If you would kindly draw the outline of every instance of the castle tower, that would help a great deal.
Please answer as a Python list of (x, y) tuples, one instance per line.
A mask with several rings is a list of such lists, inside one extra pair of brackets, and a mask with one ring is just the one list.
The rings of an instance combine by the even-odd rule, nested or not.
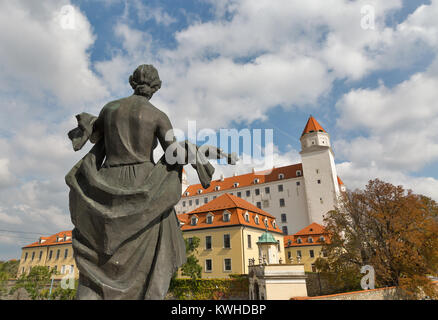
[(308, 209), (309, 223), (317, 222), (322, 225), (324, 216), (327, 212), (334, 209), (336, 198), (339, 193), (338, 179), (334, 159), (334, 155), (331, 147), (329, 135), (316, 120), (314, 117), (310, 116), (301, 136), (300, 140), (302, 149), (300, 153), (301, 154), (304, 180)]

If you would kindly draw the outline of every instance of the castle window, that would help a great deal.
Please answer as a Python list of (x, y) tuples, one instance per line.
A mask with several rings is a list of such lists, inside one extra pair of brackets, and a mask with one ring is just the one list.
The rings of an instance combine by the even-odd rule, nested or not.
[(319, 238), (320, 242), (324, 242), (325, 240), (324, 236), (322, 236)]
[(301, 258), (302, 256), (301, 250), (297, 250), (297, 257)]
[(198, 205), (199, 205), (199, 199), (195, 199), (195, 204)]
[(239, 186), (239, 182), (238, 184), (237, 182), (233, 184), (233, 188), (234, 186), (235, 188)]
[(287, 226), (283, 226), (282, 228), (282, 232), (286, 235), (288, 235), (288, 227)]
[(237, 192), (237, 197), (240, 197), (241, 199), (242, 196), (241, 192)]
[(220, 186), (216, 186), (215, 189), (215, 191), (219, 191), (220, 190)]
[(256, 188), (258, 189), (255, 189), (255, 195), (260, 195), (260, 189)]
[(283, 185), (281, 184), (279, 185), (278, 186), (278, 192), (283, 192)]
[(211, 239), (212, 240), (211, 236), (207, 236), (205, 237), (206, 245), (206, 250), (210, 250), (212, 247), (212, 243)]
[(186, 206), (186, 202), (184, 200), (182, 203), (183, 208), (184, 207)]
[(315, 251), (311, 250), (309, 252), (310, 257), (313, 258), (314, 256), (314, 252)]
[(251, 236), (249, 233), (247, 236), (248, 248), (252, 248), (252, 242), (251, 244), (252, 240), (251, 242)]
[(56, 255), (56, 259), (59, 259), (60, 255), (60, 249), (58, 249)]
[(231, 264), (231, 260), (230, 258), (226, 258), (225, 260), (224, 258), (224, 271), (231, 271), (232, 269)]
[(64, 258), (64, 259), (68, 257), (68, 249), (65, 249)]
[(204, 204), (208, 203), (208, 197), (205, 197), (204, 200)]
[(302, 242), (301, 238), (298, 238), (297, 241), (298, 244), (301, 244)]
[(256, 202), (256, 206), (260, 209), (261, 209), (261, 202)]
[(297, 181), (296, 184), (298, 186), (300, 186), (300, 181)]
[(197, 224), (198, 218), (194, 216), (194, 217), (191, 218), (191, 225), (194, 226)]
[(301, 176), (302, 174), (301, 170), (297, 170), (296, 172), (296, 176)]
[(231, 248), (230, 239), (230, 234), (224, 234), (223, 237), (223, 242), (224, 248)]
[(35, 252), (32, 253), (31, 261), (33, 261), (35, 256)]
[(206, 223), (208, 224), (212, 224), (213, 222), (213, 215), (209, 213), (206, 218)]
[(212, 272), (212, 260), (210, 259), (206, 259), (205, 262), (205, 272)]
[(279, 180), (284, 179), (284, 174), (280, 173), (278, 176), (278, 179), (281, 179)]
[(281, 216), (281, 221), (282, 223), (286, 223), (287, 221), (287, 217), (285, 213), (282, 213)]
[(311, 237), (308, 238), (308, 243), (313, 243), (313, 238)]
[(258, 184), (259, 183), (259, 179), (257, 178), (255, 179), (254, 180), (254, 184)]
[(257, 214), (254, 219), (256, 224), (259, 224), (259, 218)]
[(249, 222), (249, 215), (247, 211), (244, 216), (246, 222)]
[(28, 256), (28, 252), (25, 253), (24, 261), (26, 261)]
[(185, 192), (185, 196), (189, 196), (190, 193), (189, 192)]
[(279, 201), (280, 207), (284, 207), (285, 205), (285, 200), (283, 198), (279, 199)]
[(39, 256), (39, 260), (43, 259), (42, 258), (43, 251), (40, 251)]
[(317, 181), (318, 184), (321, 184), (321, 180), (319, 178)]
[(265, 192), (266, 194), (270, 194), (270, 187), (265, 187)]
[(275, 230), (276, 226), (276, 221), (274, 220), (273, 219), (272, 224), (272, 225)]
[(202, 194), (203, 190), (201, 189), (199, 189), (198, 192), (198, 194)]
[(246, 197), (250, 197), (251, 192), (249, 191), (251, 190), (247, 190), (246, 193)]
[(268, 227), (268, 220), (266, 217), (264, 220), (264, 224), (267, 229)]

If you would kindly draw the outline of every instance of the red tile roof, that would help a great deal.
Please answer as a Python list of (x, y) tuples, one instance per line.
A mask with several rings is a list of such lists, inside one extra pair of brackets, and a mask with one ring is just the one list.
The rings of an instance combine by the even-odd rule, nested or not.
[[(288, 235), (284, 237), (284, 243), (285, 247), (305, 246), (312, 245), (320, 245), (323, 243), (320, 239), (323, 235), (325, 243), (329, 243), (330, 240), (328, 234), (325, 230), (324, 227), (317, 223), (313, 223), (308, 226), (304, 228), (296, 233), (292, 235)], [(310, 237), (312, 240), (312, 242), (309, 241)], [(297, 241), (301, 238), (301, 242)]]
[(303, 131), (301, 136), (302, 136), (307, 133), (314, 132), (326, 132), (323, 128), (317, 121), (314, 117), (310, 116), (306, 125)]
[[(283, 179), (297, 178), (297, 170), (301, 170), (301, 175), (303, 174), (302, 163), (297, 164), (291, 165), (253, 173), (249, 173), (237, 176), (229, 177), (223, 179), (212, 180), (210, 185), (208, 189), (203, 189), (202, 184), (196, 184), (188, 186), (184, 193), (182, 197), (188, 197), (198, 195), (198, 190), (202, 190), (202, 194), (213, 192), (251, 186), (255, 185), (254, 179), (259, 179), (258, 185), (263, 183), (272, 182), (280, 180), (279, 175), (284, 174)], [(220, 190), (215, 190), (216, 186), (220, 186)], [(237, 187), (233, 187), (235, 183), (239, 183)], [(188, 196), (185, 196), (186, 192), (189, 192)]]
[[(71, 240), (72, 236), (72, 232), (73, 231), (70, 230), (66, 231), (62, 231), (50, 236), (46, 237), (40, 237), (41, 240), (46, 240), (43, 242), (41, 244), (39, 240), (24, 247), (23, 248), (39, 247), (44, 246), (56, 245), (63, 244), (67, 244), (72, 242)], [(71, 239), (64, 241), (64, 240), (64, 236), (68, 237)], [(59, 241), (57, 243), (57, 237), (59, 237)]]
[(344, 185), (343, 181), (341, 180), (339, 176), (337, 176), (337, 180), (339, 185)]
[[(229, 194), (224, 194), (197, 209), (185, 214), (179, 214), (178, 218), (185, 224), (180, 228), (184, 231), (209, 228), (235, 226), (238, 225), (248, 226), (277, 233), (282, 233), (278, 225), (274, 225), (275, 217), (244, 200)], [(230, 213), (230, 217), (229, 221), (223, 221), (223, 214), (225, 210)], [(209, 214), (213, 216), (213, 223), (207, 223), (207, 217)], [(198, 218), (196, 225), (191, 225), (191, 220), (193, 216)], [(256, 215), (259, 219), (259, 224), (256, 223)], [(246, 213), (248, 213), (248, 222), (245, 218)], [(268, 226), (265, 225), (265, 218), (267, 221)]]

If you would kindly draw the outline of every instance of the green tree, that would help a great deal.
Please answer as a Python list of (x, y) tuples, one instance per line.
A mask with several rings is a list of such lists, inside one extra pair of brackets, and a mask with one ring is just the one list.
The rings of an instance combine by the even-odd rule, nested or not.
[(194, 280), (201, 278), (202, 267), (198, 263), (199, 261), (196, 256), (197, 250), (201, 240), (197, 237), (192, 237), (191, 240), (187, 239), (183, 239), (185, 240), (187, 260), (185, 264), (181, 268), (183, 276), (187, 276)]
[(0, 261), (0, 295), (4, 294), (7, 290), (7, 283), (9, 279), (16, 278), (16, 277), (18, 270), (19, 261), (15, 260), (11, 260), (4, 262), (5, 261)]
[(56, 271), (45, 266), (34, 266), (28, 274), (23, 274), (17, 281), (15, 285), (11, 290), (11, 294), (20, 288), (24, 288), (30, 296), (32, 300), (43, 299), (49, 299), (47, 286), (51, 285), (50, 284), (52, 275), (56, 273)]
[(360, 280), (363, 276), (360, 272), (361, 266), (370, 265), (375, 269), (376, 285), (382, 287), (395, 285), (406, 298), (416, 299), (423, 293), (431, 297), (438, 297), (437, 288), (428, 276), (437, 274), (438, 268), (438, 222), (436, 221), (437, 203), (433, 200), (425, 196), (413, 194), (411, 190), (404, 190), (402, 186), (396, 186), (376, 179), (369, 182), (364, 190), (349, 191), (344, 194), (337, 208), (327, 214), (324, 221), (326, 229), (330, 235), (330, 241), (323, 246), (328, 258), (319, 258), (316, 262), (316, 268), (332, 275), (332, 284), (340, 291), (346, 291), (360, 289)]

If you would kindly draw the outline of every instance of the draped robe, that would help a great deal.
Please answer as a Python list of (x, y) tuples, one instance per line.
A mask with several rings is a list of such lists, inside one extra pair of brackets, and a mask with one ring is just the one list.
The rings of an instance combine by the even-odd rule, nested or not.
[[(93, 132), (93, 125), (97, 118), (87, 113), (77, 115), (78, 127), (69, 132), (69, 137), (72, 141), (74, 150), (79, 150), (89, 139), (96, 144), (71, 170), (66, 176), (66, 182), (70, 189), (69, 204), (72, 222), (74, 226), (72, 243), (76, 263), (80, 273), (77, 299), (163, 299), (167, 292), (172, 275), (186, 260), (185, 245), (174, 208), (181, 196), (181, 179), (183, 166), (180, 164), (168, 165), (164, 155), (157, 163), (147, 162), (111, 167), (102, 166), (105, 156), (104, 134)], [(209, 186), (214, 169), (195, 145), (186, 141), (182, 144), (196, 162), (194, 167), (204, 188)], [(124, 180), (122, 184), (116, 183), (117, 179)]]

